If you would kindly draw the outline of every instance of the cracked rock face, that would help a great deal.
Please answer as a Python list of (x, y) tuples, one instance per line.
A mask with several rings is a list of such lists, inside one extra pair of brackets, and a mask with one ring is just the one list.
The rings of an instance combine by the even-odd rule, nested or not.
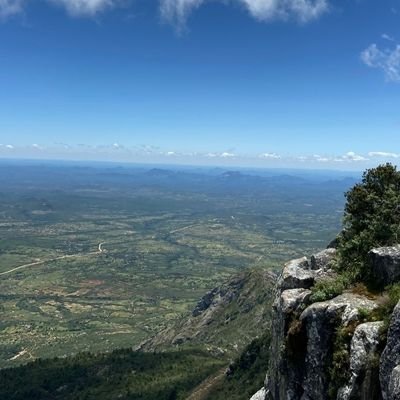
[(273, 399), (286, 398), (286, 393), (295, 391), (294, 387), (298, 379), (299, 372), (294, 362), (286, 356), (284, 350), (286, 346), (286, 335), (292, 321), (294, 315), (300, 315), (302, 309), (308, 302), (311, 292), (310, 290), (301, 288), (289, 289), (278, 294), (273, 305), (272, 338), (271, 342), (270, 373), (266, 382), (266, 387), (273, 391)]
[(372, 275), (376, 283), (381, 287), (400, 281), (400, 245), (390, 247), (384, 247), (372, 249), (369, 253)]
[(400, 400), (400, 300), (393, 312), (387, 336), (387, 343), (381, 357), (380, 366), (380, 380), (382, 392), (382, 396), (384, 400)]
[(307, 342), (306, 354), (304, 364), (304, 380), (302, 386), (304, 391), (303, 398), (318, 399), (324, 399), (328, 398), (329, 377), (328, 372), (331, 362), (332, 347), (334, 336), (338, 326), (346, 327), (351, 322), (359, 320), (359, 309), (371, 310), (377, 307), (374, 302), (356, 294), (346, 293), (328, 301), (315, 303), (306, 308), (300, 318), (306, 332)]
[(278, 290), (273, 309), (273, 332), (269, 373), (266, 387), (274, 400), (302, 400), (311, 399), (315, 400), (328, 398), (329, 377), (328, 373), (331, 361), (333, 342), (338, 326), (345, 326), (359, 319), (359, 309), (372, 310), (377, 306), (374, 302), (360, 295), (349, 293), (345, 293), (333, 299), (323, 302), (315, 303), (310, 305), (311, 287), (320, 279), (326, 279), (332, 277), (332, 272), (329, 268), (329, 264), (334, 258), (336, 253), (335, 249), (329, 249), (312, 256), (310, 260), (304, 257), (287, 263), (278, 282)]
[[(328, 249), (314, 255), (309, 259), (301, 257), (286, 264), (277, 285), (276, 297), (273, 306), (272, 336), (269, 368), (263, 391), (259, 391), (251, 400), (324, 400), (331, 399), (337, 385), (341, 384), (336, 396), (336, 400), (400, 400), (400, 300), (393, 312), (387, 336), (386, 346), (382, 354), (382, 321), (360, 323), (366, 311), (371, 311), (379, 306), (376, 302), (365, 296), (348, 291), (330, 300), (310, 304), (311, 290), (317, 281), (334, 277), (334, 272), (330, 269), (335, 256), (335, 249)], [(398, 246), (373, 249), (369, 254), (377, 278), (386, 284), (400, 281), (400, 245)], [(340, 382), (332, 382), (332, 369), (334, 357), (343, 357), (343, 361), (334, 368), (346, 367), (348, 374), (343, 374)]]
[[(318, 280), (331, 278), (334, 274), (330, 268), (336, 254), (335, 249), (328, 249), (314, 255), (309, 259), (301, 257), (286, 264), (278, 281), (276, 297), (273, 306), (272, 338), (269, 370), (265, 385), (266, 398), (276, 400), (325, 400), (329, 398), (330, 375), (335, 339), (339, 329), (348, 327), (351, 340), (349, 347), (350, 379), (339, 391), (337, 400), (364, 400), (381, 399), (377, 365), (380, 329), (382, 322), (364, 323), (355, 328), (361, 319), (360, 310), (371, 311), (377, 307), (376, 302), (358, 294), (346, 292), (330, 300), (310, 304), (311, 288)], [(395, 370), (390, 384), (394, 392), (399, 386), (399, 371)], [(370, 369), (371, 361), (375, 362), (374, 367)]]
[(379, 387), (376, 372), (372, 367), (372, 363), (379, 359), (378, 347), (379, 345), (379, 333), (384, 323), (380, 321), (364, 323), (358, 326), (355, 331), (351, 341), (350, 356), (350, 378), (348, 383), (338, 391), (337, 400), (349, 400), (357, 398), (361, 400), (368, 400), (372, 398), (378, 398), (380, 389)]

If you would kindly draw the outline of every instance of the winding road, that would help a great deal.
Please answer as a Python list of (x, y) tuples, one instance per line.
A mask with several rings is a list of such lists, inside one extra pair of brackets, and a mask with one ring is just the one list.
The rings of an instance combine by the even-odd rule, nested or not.
[(0, 273), (0, 276), (12, 273), (13, 272), (23, 269), (55, 261), (70, 258), (78, 258), (93, 255), (97, 255), (103, 253), (104, 251), (101, 247), (107, 242), (101, 242), (98, 246), (98, 250), (94, 252), (92, 252), (81, 254), (80, 253), (76, 254), (66, 255), (53, 258), (45, 260), (38, 261), (31, 263), (25, 264)]

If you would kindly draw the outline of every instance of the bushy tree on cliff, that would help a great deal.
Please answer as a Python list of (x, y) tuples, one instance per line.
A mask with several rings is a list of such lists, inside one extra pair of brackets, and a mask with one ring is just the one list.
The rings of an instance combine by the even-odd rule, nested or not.
[(345, 207), (344, 224), (344, 229), (340, 235), (338, 243), (339, 263), (338, 267), (340, 271), (347, 273), (352, 281), (359, 280), (366, 282), (370, 280), (368, 264), (368, 253), (372, 248), (400, 243), (400, 173), (394, 165), (388, 163), (366, 171), (363, 175), (362, 182), (356, 185), (346, 193), (347, 203)]

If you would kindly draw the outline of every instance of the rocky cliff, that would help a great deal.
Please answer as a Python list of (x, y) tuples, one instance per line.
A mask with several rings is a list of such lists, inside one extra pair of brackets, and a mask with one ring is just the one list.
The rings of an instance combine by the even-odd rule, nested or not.
[(141, 349), (147, 351), (160, 351), (199, 345), (203, 346), (215, 353), (236, 356), (251, 340), (269, 330), (271, 325), (271, 306), (274, 299), (274, 292), (277, 276), (270, 271), (253, 269), (245, 271), (236, 275), (204, 295), (200, 300), (190, 315), (185, 315), (173, 325), (168, 327), (152, 338), (141, 345)]
[[(400, 400), (400, 301), (387, 321), (379, 320), (381, 316), (379, 312), (386, 300), (384, 293), (374, 294), (356, 287), (337, 296), (323, 301), (315, 301), (315, 285), (322, 281), (335, 281), (335, 273), (331, 267), (335, 259), (335, 249), (328, 249), (311, 257), (294, 260), (286, 264), (278, 281), (273, 309), (270, 361), (264, 387), (252, 397), (252, 400), (323, 400), (327, 399), (350, 400)], [(374, 249), (370, 252), (371, 266), (377, 280), (381, 280), (386, 284), (391, 284), (399, 280), (400, 262), (400, 246)]]

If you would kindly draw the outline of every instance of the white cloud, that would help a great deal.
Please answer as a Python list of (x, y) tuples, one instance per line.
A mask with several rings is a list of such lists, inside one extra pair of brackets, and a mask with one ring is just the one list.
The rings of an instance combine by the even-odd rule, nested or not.
[(245, 4), (251, 15), (260, 20), (266, 21), (278, 18), (279, 19), (284, 19), (293, 17), (302, 22), (307, 22), (318, 17), (329, 9), (328, 0), (239, 0)]
[(400, 156), (400, 154), (398, 154), (389, 152), (373, 151), (375, 152), (370, 152), (367, 154), (371, 157), (392, 158), (399, 158)]
[(344, 161), (367, 161), (368, 159), (363, 156), (359, 155), (354, 152), (350, 151), (341, 157)]
[(73, 16), (93, 16), (106, 9), (115, 6), (116, 2), (115, 0), (48, 0), (53, 3), (65, 7), (68, 13)]
[(14, 149), (14, 146), (9, 144), (4, 146), (8, 149)]
[(281, 156), (279, 154), (273, 153), (264, 153), (259, 155), (259, 158), (270, 159), (281, 159)]
[[(50, 3), (64, 7), (71, 16), (93, 16), (106, 9), (114, 7), (115, 5), (124, 0), (46, 0)], [(0, 18), (6, 18), (19, 13), (23, 11), (24, 6), (27, 2), (27, 0), (0, 0)]]
[[(253, 18), (263, 21), (269, 21), (277, 19), (285, 20), (288, 19), (295, 19), (303, 23), (308, 22), (319, 17), (330, 9), (328, 0), (231, 0), (232, 3), (238, 3), (244, 6)], [(160, 0), (160, 8), (162, 16), (170, 22), (176, 24), (180, 29), (184, 25), (189, 14), (195, 9), (199, 7), (207, 1), (205, 0)], [(218, 1), (226, 2), (223, 0), (213, 0)]]
[(380, 50), (376, 44), (371, 44), (368, 48), (361, 53), (361, 59), (367, 66), (380, 69), (384, 72), (385, 76), (388, 81), (400, 82), (400, 45), (396, 45), (394, 49), (386, 49)]
[(160, 0), (160, 9), (162, 17), (166, 20), (177, 25), (179, 27), (184, 26), (187, 17), (189, 13), (193, 10), (197, 8), (202, 4), (204, 0)]
[(224, 153), (220, 154), (220, 157), (224, 158), (228, 158), (235, 157), (235, 154), (228, 152), (222, 152)]
[(331, 159), (327, 157), (317, 156), (319, 157), (315, 157), (315, 160), (318, 162), (327, 162), (331, 161)]
[(206, 157), (211, 158), (219, 158), (217, 157), (224, 158), (232, 158), (237, 156), (233, 153), (229, 152), (216, 153), (214, 152), (210, 152), (203, 155)]
[[(242, 5), (249, 13), (253, 17), (261, 21), (269, 21), (279, 19), (284, 20), (293, 19), (305, 23), (317, 18), (329, 10), (329, 0), (219, 0), (211, 0), (226, 3), (236, 3)], [(55, 4), (64, 7), (71, 16), (93, 16), (107, 9), (112, 8), (117, 5), (126, 0), (47, 0), (47, 2)], [(184, 26), (188, 15), (194, 10), (198, 8), (209, 0), (159, 0), (161, 14), (164, 19), (176, 25), (180, 28)], [(20, 13), (28, 0), (0, 0), (0, 18), (5, 18)]]

